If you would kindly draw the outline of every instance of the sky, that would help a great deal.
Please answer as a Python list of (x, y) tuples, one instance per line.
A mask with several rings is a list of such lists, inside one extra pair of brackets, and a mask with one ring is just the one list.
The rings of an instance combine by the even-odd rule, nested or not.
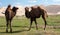
[(39, 5), (47, 5), (45, 6), (50, 5), (60, 5), (60, 0), (0, 0), (0, 7), (2, 7), (6, 6), (10, 4), (13, 6), (18, 5), (22, 6), (26, 6)]

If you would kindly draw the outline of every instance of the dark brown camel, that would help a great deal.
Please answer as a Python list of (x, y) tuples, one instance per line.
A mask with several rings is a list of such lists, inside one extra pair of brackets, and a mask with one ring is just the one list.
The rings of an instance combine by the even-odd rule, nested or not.
[(30, 22), (31, 20), (29, 31), (31, 28), (32, 22), (34, 21), (36, 25), (36, 29), (38, 29), (37, 25), (36, 18), (40, 18), (41, 15), (43, 20), (44, 20), (45, 24), (44, 31), (45, 29), (47, 24), (46, 19), (47, 15), (48, 16), (46, 11), (38, 6), (36, 7), (31, 7), (30, 6), (31, 10), (30, 12), (28, 7), (25, 7), (25, 16), (30, 19)]
[(8, 27), (10, 27), (10, 32), (12, 32), (11, 22), (13, 18), (16, 14), (16, 12), (18, 8), (17, 7), (13, 7), (11, 10), (11, 5), (8, 5), (8, 6), (5, 12), (6, 21), (7, 23), (6, 22), (7, 29), (6, 27), (6, 32), (8, 32)]

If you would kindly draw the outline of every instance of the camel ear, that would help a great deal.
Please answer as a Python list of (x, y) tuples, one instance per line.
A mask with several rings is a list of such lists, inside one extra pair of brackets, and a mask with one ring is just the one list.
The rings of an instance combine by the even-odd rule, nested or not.
[(29, 11), (29, 8), (27, 7), (25, 7), (25, 10)]
[(33, 9), (33, 7), (30, 8)]
[(24, 8), (27, 10), (30, 8), (26, 7)]

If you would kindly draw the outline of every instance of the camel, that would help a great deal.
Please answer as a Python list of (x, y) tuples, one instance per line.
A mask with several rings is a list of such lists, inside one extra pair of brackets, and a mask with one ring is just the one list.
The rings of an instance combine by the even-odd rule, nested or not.
[(45, 10), (38, 6), (36, 7), (32, 6), (31, 8), (30, 6), (31, 10), (30, 12), (29, 9), (29, 7), (25, 7), (25, 16), (30, 19), (30, 26), (29, 31), (31, 29), (32, 23), (34, 20), (36, 27), (37, 31), (38, 29), (36, 19), (36, 18), (40, 18), (41, 15), (43, 20), (44, 20), (45, 24), (44, 31), (45, 29), (47, 24), (46, 17), (48, 17), (47, 12)]
[(10, 28), (10, 32), (12, 32), (11, 22), (14, 16), (15, 16), (18, 9), (18, 8), (14, 6), (11, 10), (11, 5), (8, 5), (8, 6), (5, 12), (6, 22), (7, 22), (6, 25), (6, 32), (8, 32), (8, 26)]

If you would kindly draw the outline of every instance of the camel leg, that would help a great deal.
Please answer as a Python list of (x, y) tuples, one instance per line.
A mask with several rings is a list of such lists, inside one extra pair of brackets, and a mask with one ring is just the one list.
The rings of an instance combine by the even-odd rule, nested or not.
[(47, 24), (45, 16), (42, 15), (43, 21), (44, 19), (45, 24), (44, 31), (45, 29)]
[(35, 20), (36, 30), (38, 30), (36, 19), (35, 17), (34, 22)]
[(29, 31), (30, 30), (32, 25), (33, 19), (31, 17), (30, 22), (31, 20), (30, 25)]
[(12, 20), (10, 20), (10, 32), (12, 32), (12, 28), (11, 23)]
[(6, 21), (7, 22), (6, 25), (6, 32), (8, 32), (8, 26), (9, 22), (7, 18)]

